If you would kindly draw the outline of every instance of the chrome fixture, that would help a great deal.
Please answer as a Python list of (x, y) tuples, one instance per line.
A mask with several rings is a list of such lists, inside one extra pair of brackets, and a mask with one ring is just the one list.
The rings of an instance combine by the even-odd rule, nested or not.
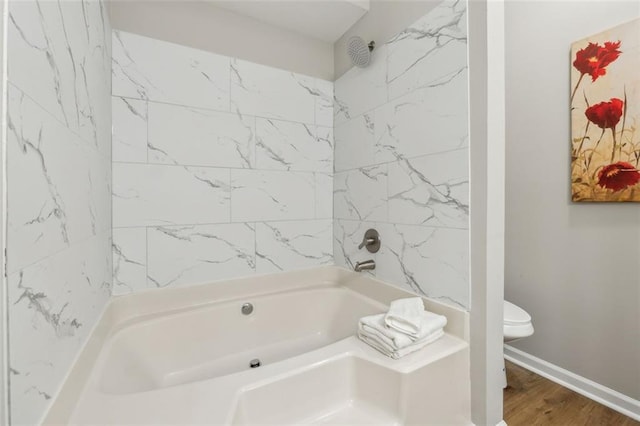
[(370, 259), (371, 260), (367, 260), (360, 262), (356, 262), (354, 269), (356, 272), (360, 272), (364, 270), (374, 270), (375, 268), (375, 261)]
[(242, 314), (246, 315), (250, 315), (253, 311), (254, 308), (252, 304), (250, 303), (244, 303), (241, 308), (241, 310)]
[(374, 229), (368, 229), (365, 233), (362, 243), (357, 247), (361, 250), (364, 246), (371, 253), (375, 253), (379, 251), (381, 242), (380, 243), (379, 235), (378, 231)]
[(250, 368), (256, 368), (260, 366), (261, 365), (261, 361), (258, 359), (252, 359), (249, 364)]
[(358, 67), (363, 68), (369, 65), (371, 58), (371, 54), (375, 47), (375, 42), (371, 41), (367, 44), (360, 36), (354, 36), (349, 38), (347, 42), (347, 53), (351, 60), (352, 64)]

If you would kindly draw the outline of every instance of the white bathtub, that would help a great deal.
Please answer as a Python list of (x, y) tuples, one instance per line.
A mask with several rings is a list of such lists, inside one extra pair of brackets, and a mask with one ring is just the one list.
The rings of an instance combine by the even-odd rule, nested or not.
[[(357, 424), (470, 424), (469, 391), (469, 362), (466, 312), (425, 299), (427, 309), (446, 315), (449, 321), (444, 338), (401, 360), (390, 360), (354, 337), (359, 317), (385, 311), (390, 300), (409, 296), (405, 292), (365, 276), (334, 267), (317, 269), (228, 281), (180, 289), (159, 290), (117, 298), (111, 302), (45, 420), (46, 424)], [(249, 316), (240, 312), (243, 303), (252, 303), (254, 310)], [(260, 359), (260, 368), (249, 368), (251, 359)]]

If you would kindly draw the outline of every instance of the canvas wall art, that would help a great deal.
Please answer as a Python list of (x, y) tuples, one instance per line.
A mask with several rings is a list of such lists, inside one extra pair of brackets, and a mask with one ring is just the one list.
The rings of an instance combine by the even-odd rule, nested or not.
[(596, 202), (640, 202), (640, 136), (637, 128), (640, 122), (640, 18), (574, 43), (571, 49), (571, 89), (570, 98), (572, 139), (571, 144), (571, 185), (573, 201)]

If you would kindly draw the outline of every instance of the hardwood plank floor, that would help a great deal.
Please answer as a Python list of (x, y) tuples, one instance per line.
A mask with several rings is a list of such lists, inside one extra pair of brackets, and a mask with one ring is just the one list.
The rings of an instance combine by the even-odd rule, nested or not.
[(640, 426), (640, 423), (609, 408), (512, 363), (506, 362), (508, 386), (504, 391), (504, 419), (509, 426), (636, 426)]

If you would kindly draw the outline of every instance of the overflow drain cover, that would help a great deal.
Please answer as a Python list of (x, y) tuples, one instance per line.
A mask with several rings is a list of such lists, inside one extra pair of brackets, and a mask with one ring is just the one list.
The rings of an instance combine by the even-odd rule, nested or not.
[(260, 366), (261, 364), (260, 360), (258, 359), (252, 359), (250, 362), (250, 368), (256, 368)]

